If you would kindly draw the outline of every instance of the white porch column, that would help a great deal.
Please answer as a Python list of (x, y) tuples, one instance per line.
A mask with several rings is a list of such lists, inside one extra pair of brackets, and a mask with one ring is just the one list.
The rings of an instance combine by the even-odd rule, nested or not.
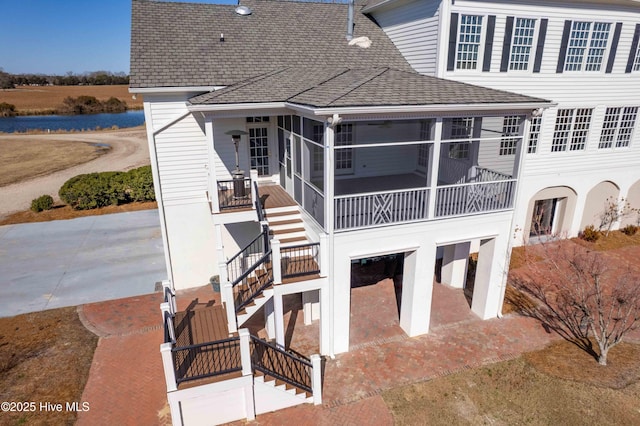
[(322, 372), (321, 357), (317, 354), (312, 354), (310, 358), (312, 365), (312, 375), (311, 379), (313, 395), (313, 401), (314, 405), (320, 405), (322, 402)]
[(311, 291), (307, 291), (302, 293), (302, 298), (304, 322), (305, 325), (309, 325), (313, 323), (311, 322), (320, 318), (320, 309), (319, 290), (313, 290)]
[(506, 269), (504, 269), (504, 261), (506, 258), (507, 243), (508, 237), (504, 236), (499, 236), (491, 239), (482, 240), (480, 244), (472, 302), (472, 311), (482, 319), (488, 319), (496, 316), (501, 303), (501, 287)]
[(281, 348), (285, 348), (284, 318), (283, 301), (283, 295), (277, 292), (274, 292), (273, 300), (274, 308), (274, 313), (276, 341), (277, 346)]
[[(242, 376), (251, 376), (253, 372), (251, 361), (250, 348), (250, 334), (247, 328), (237, 330), (240, 340), (240, 350), (241, 354)], [(245, 387), (245, 407), (247, 420), (255, 420), (255, 411), (253, 389), (250, 387)]]
[(205, 116), (205, 132), (208, 150), (208, 163), (206, 166), (208, 174), (209, 197), (208, 197), (211, 202), (211, 210), (213, 214), (220, 212), (219, 205), (217, 181), (215, 166), (215, 156), (216, 156), (214, 144), (214, 139), (213, 120), (211, 116)]
[(437, 193), (439, 166), (440, 155), (443, 124), (442, 119), (437, 117), (434, 128), (434, 139), (431, 162), (431, 168), (428, 183), (430, 188), (429, 192), (428, 207), (428, 218), (433, 219), (435, 216)]
[(328, 237), (326, 233), (321, 233), (319, 236), (320, 249), (319, 247), (320, 276), (324, 277), (328, 276), (328, 273), (330, 265)]
[(272, 261), (273, 285), (282, 284), (282, 273), (281, 256), (280, 247), (281, 249), (280, 241), (276, 239), (273, 239), (270, 241), (272, 253)]
[(443, 260), (441, 275), (441, 282), (454, 288), (464, 288), (466, 283), (466, 279), (468, 264), (468, 259), (470, 252), (470, 242), (464, 242), (445, 246)]
[(269, 339), (271, 340), (276, 338), (275, 325), (274, 299), (275, 298), (270, 298), (264, 305), (264, 312), (265, 330)]
[(164, 371), (167, 390), (169, 392), (177, 390), (177, 387), (175, 373), (175, 368), (173, 362), (172, 352), (171, 351), (172, 347), (172, 343), (164, 343), (160, 345), (160, 349), (162, 358)]
[(320, 352), (322, 355), (333, 356), (334, 353), (331, 344), (330, 336), (331, 330), (331, 325), (329, 317), (330, 313), (329, 307), (330, 299), (330, 295), (326, 284), (319, 290), (320, 306)]
[(237, 332), (237, 322), (236, 318), (235, 307), (232, 284), (228, 281), (224, 282), (221, 281), (221, 299), (225, 305), (226, 314), (227, 314), (228, 329), (229, 333)]
[(413, 252), (405, 254), (403, 277), (400, 320), (400, 327), (411, 337), (423, 334), (428, 333), (429, 329), (433, 287), (433, 276), (435, 264), (436, 246), (421, 247)]

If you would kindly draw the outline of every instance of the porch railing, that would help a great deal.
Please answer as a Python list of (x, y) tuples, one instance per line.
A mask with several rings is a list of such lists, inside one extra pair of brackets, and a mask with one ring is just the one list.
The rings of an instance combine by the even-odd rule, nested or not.
[(219, 206), (220, 210), (251, 207), (252, 206), (251, 191), (251, 177), (246, 177), (246, 178), (234, 180), (223, 180), (217, 181)]
[(239, 337), (231, 337), (233, 338), (199, 344), (171, 348), (175, 372), (176, 385), (184, 382), (236, 372), (242, 370), (242, 364)]
[(482, 167), (475, 167), (475, 182), (488, 182), (505, 180), (509, 180), (513, 179), (513, 177), (504, 173)]
[(437, 188), (436, 197), (436, 206), (435, 217), (453, 216), (508, 209), (513, 207), (513, 202), (516, 179), (489, 182), (471, 183), (466, 184), (445, 186)]
[(400, 190), (339, 196), (335, 196), (335, 229), (339, 230), (344, 229), (359, 228), (428, 219), (428, 205), (429, 189), (425, 188), (418, 189)]
[(320, 243), (310, 243), (300, 245), (284, 247), (280, 247), (282, 279), (318, 274), (320, 273), (319, 255), (320, 249)]
[(251, 335), (251, 358), (252, 368), (276, 379), (296, 387), (309, 393), (313, 393), (312, 379), (313, 369), (311, 360), (299, 354), (283, 350), (274, 345)]
[(260, 198), (258, 186), (257, 182), (254, 181), (253, 184), (254, 184), (255, 198), (255, 206), (257, 214), (258, 219), (259, 223), (265, 221), (265, 217), (262, 205), (262, 202)]

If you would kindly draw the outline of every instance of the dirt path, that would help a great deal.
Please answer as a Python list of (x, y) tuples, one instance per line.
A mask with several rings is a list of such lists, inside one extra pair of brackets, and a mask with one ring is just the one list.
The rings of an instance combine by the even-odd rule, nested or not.
[(79, 174), (107, 171), (124, 171), (150, 163), (145, 128), (137, 128), (114, 131), (33, 135), (0, 135), (0, 144), (4, 138), (23, 137), (30, 140), (64, 140), (95, 143), (104, 143), (111, 146), (110, 152), (94, 160), (57, 172), (6, 186), (0, 188), (0, 217), (15, 212), (29, 209), (31, 201), (41, 195), (48, 194), (59, 200), (57, 193), (66, 180)]

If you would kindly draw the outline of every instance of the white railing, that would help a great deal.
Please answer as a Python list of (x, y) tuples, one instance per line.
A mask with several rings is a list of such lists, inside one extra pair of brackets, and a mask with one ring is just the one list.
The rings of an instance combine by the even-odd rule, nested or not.
[(492, 211), (508, 209), (513, 208), (513, 202), (516, 179), (489, 182), (484, 182), (438, 187), (436, 194), (436, 202), (435, 217), (453, 216)]
[(335, 196), (335, 230), (360, 228), (428, 219), (428, 203), (429, 189), (425, 188), (418, 189), (409, 189), (339, 196)]
[(445, 157), (440, 160), (439, 171), (440, 174), (438, 180), (450, 184), (464, 183), (467, 181), (469, 172), (472, 167), (472, 163), (468, 160), (456, 159)]
[(514, 178), (510, 175), (490, 169), (482, 167), (476, 166), (474, 168), (475, 178), (475, 182), (489, 182), (505, 180), (510, 180)]

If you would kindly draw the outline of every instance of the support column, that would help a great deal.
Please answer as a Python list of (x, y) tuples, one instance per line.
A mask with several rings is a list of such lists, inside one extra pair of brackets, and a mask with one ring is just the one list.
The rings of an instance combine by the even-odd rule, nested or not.
[(276, 339), (275, 326), (274, 299), (272, 298), (265, 303), (264, 308), (264, 312), (265, 330), (267, 334), (269, 340)]
[(177, 390), (177, 386), (176, 382), (175, 371), (171, 349), (172, 349), (172, 343), (164, 343), (160, 345), (160, 349), (162, 358), (164, 371), (167, 390), (169, 392)]
[(480, 244), (471, 310), (482, 319), (488, 319), (496, 316), (501, 303), (501, 287), (504, 275), (506, 271), (503, 264), (507, 247), (507, 237), (498, 237), (490, 239), (482, 240)]
[(312, 385), (313, 401), (314, 405), (320, 405), (322, 402), (322, 367), (321, 358), (318, 354), (314, 354), (310, 356), (310, 360), (312, 364), (312, 375), (311, 379)]
[(313, 323), (311, 322), (320, 318), (320, 311), (319, 290), (311, 290), (313, 291), (302, 292), (302, 299), (304, 319), (304, 325), (309, 325)]
[(441, 275), (441, 282), (454, 288), (464, 288), (466, 284), (466, 279), (468, 264), (468, 260), (470, 252), (470, 242), (464, 242), (445, 246), (444, 248), (444, 252)]
[(327, 282), (328, 285), (323, 286), (319, 291), (320, 305), (320, 325), (319, 329), (320, 339), (320, 354), (328, 356), (333, 356), (334, 352), (331, 346), (330, 336), (331, 330), (329, 314), (330, 315), (329, 305), (330, 301), (330, 295), (327, 286), (330, 284)]
[(285, 347), (284, 319), (283, 317), (284, 315), (282, 294), (274, 293), (273, 299), (274, 309), (275, 335), (276, 341), (276, 345), (281, 348)]
[[(253, 376), (253, 370), (251, 361), (250, 346), (250, 334), (247, 328), (237, 330), (240, 340), (240, 347), (242, 371), (242, 376)], [(253, 391), (252, 386), (245, 386), (245, 408), (247, 420), (255, 420), (255, 411)]]
[(412, 252), (405, 254), (402, 289), (400, 324), (401, 328), (411, 337), (423, 334), (428, 333), (429, 329), (433, 287), (433, 276), (435, 265), (436, 246), (434, 245), (429, 247), (422, 247)]

